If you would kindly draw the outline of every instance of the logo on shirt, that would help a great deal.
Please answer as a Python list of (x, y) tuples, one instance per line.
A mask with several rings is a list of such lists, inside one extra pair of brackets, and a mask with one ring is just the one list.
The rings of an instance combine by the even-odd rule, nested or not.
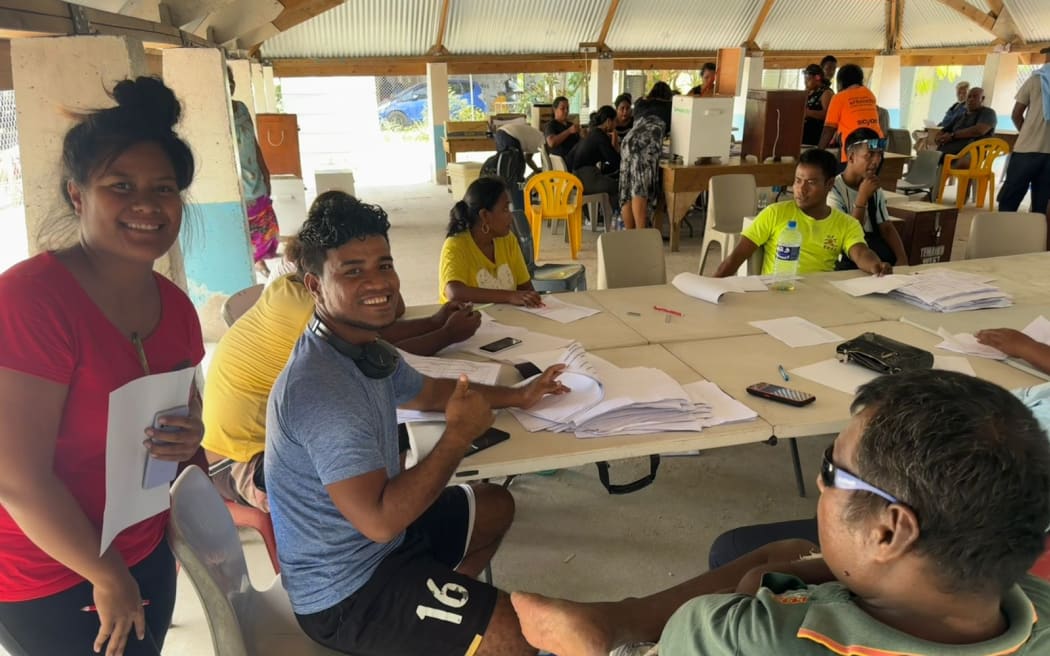
[(809, 599), (809, 591), (804, 589), (802, 590), (798, 590), (786, 592), (778, 595), (774, 595), (774, 599), (778, 602), (785, 605), (798, 605), (808, 603)]
[(834, 235), (829, 235), (824, 238), (822, 246), (827, 252), (834, 253), (838, 253), (839, 251), (838, 241)]

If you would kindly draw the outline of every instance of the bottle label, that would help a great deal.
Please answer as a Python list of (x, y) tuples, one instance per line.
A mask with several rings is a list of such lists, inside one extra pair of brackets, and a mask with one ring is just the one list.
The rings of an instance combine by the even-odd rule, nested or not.
[(776, 251), (776, 259), (787, 261), (798, 261), (800, 256), (800, 246), (794, 246), (778, 245)]

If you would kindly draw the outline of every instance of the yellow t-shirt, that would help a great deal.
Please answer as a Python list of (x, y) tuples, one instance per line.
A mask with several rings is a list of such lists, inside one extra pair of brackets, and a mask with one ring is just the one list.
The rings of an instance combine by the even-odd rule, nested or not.
[(246, 462), (265, 448), (265, 424), (268, 396), (276, 379), (285, 366), (294, 346), (312, 315), (315, 301), (303, 285), (286, 275), (277, 279), (266, 288), (257, 302), (235, 322), (218, 343), (206, 376), (203, 399), (204, 447), (208, 450), (240, 462)]
[(799, 274), (832, 271), (840, 253), (847, 253), (855, 244), (865, 244), (864, 233), (860, 223), (837, 209), (829, 208), (831, 212), (828, 217), (818, 220), (804, 214), (793, 200), (770, 205), (759, 214), (753, 223), (743, 230), (742, 235), (760, 247), (765, 246), (762, 273), (768, 275), (772, 273), (776, 256), (776, 242), (782, 230), (786, 229), (790, 220), (795, 220), (802, 235), (802, 245), (800, 253)]
[(446, 303), (448, 299), (445, 293), (446, 285), (452, 281), (458, 281), (469, 287), (500, 290), (515, 290), (518, 286), (530, 281), (530, 276), (516, 237), (512, 234), (494, 239), (495, 262), (490, 261), (480, 250), (468, 230), (447, 238), (442, 249), (439, 267), (439, 297), (441, 303)]

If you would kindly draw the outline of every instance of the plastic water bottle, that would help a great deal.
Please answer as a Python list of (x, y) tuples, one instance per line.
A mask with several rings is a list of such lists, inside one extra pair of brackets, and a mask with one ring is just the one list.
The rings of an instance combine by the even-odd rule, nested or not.
[(795, 290), (794, 278), (797, 276), (802, 242), (802, 236), (797, 227), (797, 222), (792, 219), (778, 237), (776, 247), (776, 257), (774, 263), (772, 289), (780, 291), (791, 291)]
[(757, 209), (760, 211), (767, 207), (769, 203), (767, 194), (764, 191), (759, 197), (757, 205)]

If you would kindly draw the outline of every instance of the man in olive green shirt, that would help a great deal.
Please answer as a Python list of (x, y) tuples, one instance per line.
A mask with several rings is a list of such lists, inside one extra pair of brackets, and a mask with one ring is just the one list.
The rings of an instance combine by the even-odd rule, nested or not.
[[(629, 598), (619, 602), (582, 604), (517, 593), (512, 597), (525, 637), (532, 645), (565, 656), (598, 656), (626, 643), (660, 640), (653, 652), (668, 656), (830, 655), (1031, 656), (1050, 654), (1050, 584), (1026, 574), (1044, 549), (1050, 513), (1050, 443), (1030, 411), (1008, 391), (974, 377), (943, 371), (922, 371), (882, 377), (860, 388), (853, 405), (854, 417), (825, 454), (819, 477), (818, 523), (822, 558), (776, 563), (778, 556), (790, 559), (807, 545), (775, 543), (680, 585), (645, 598)], [(645, 653), (645, 648), (616, 653)]]

